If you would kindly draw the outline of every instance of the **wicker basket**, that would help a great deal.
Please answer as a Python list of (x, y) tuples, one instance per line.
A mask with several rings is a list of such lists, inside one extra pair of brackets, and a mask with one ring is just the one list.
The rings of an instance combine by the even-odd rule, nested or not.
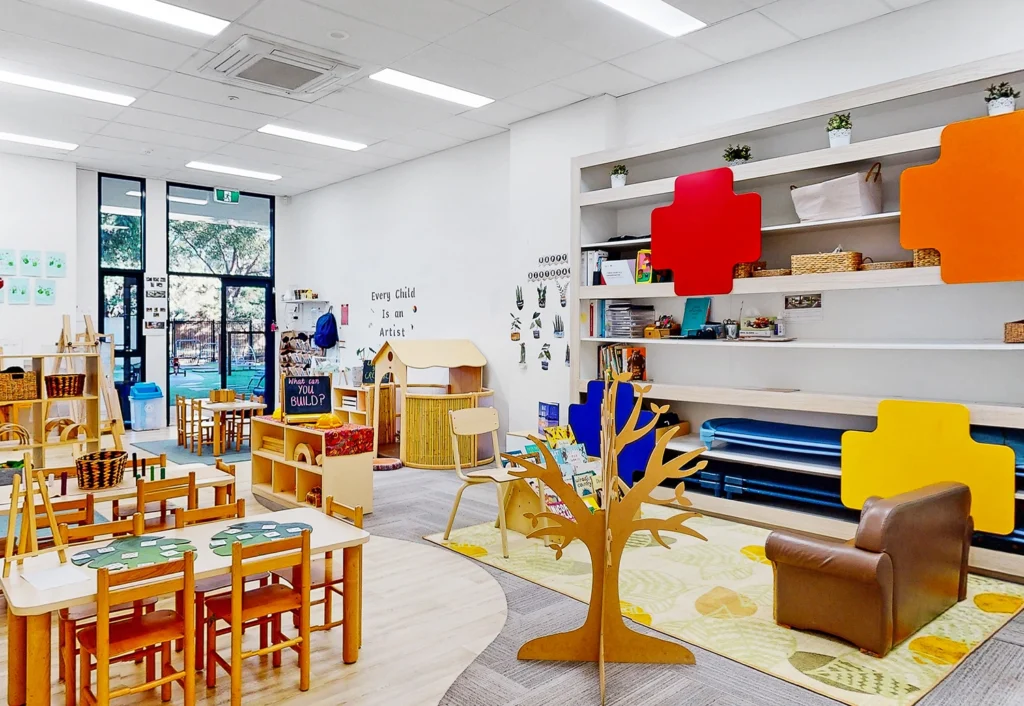
[(869, 260), (871, 259), (865, 257), (859, 269), (862, 271), (889, 270), (896, 269), (910, 268), (914, 266), (913, 261), (892, 261), (874, 262)]
[(35, 399), (39, 398), (38, 379), (35, 372), (6, 372), (0, 374), (0, 400), (4, 402)]
[(55, 375), (45, 375), (44, 380), (48, 398), (54, 398), (77, 397), (83, 395), (86, 374), (53, 374)]
[(83, 455), (76, 460), (76, 475), (79, 488), (85, 490), (95, 490), (113, 487), (121, 483), (128, 454), (124, 451), (110, 450), (104, 450)]
[(1010, 322), (1004, 323), (1004, 343), (1024, 343), (1024, 320), (1020, 321)]
[(766, 265), (765, 261), (756, 261), (758, 262), (746, 263), (741, 263), (734, 266), (734, 278), (737, 279), (749, 278), (753, 276), (754, 272), (765, 269)]
[(841, 251), (842, 252), (795, 255), (791, 257), (792, 272), (794, 275), (815, 274), (857, 271), (862, 263), (862, 255), (858, 252)]
[(913, 267), (923, 267), (940, 266), (941, 262), (940, 254), (938, 250), (927, 248), (929, 249), (920, 249), (914, 250), (914, 254)]
[(792, 270), (788, 269), (764, 269), (753, 272), (753, 277), (766, 277), (789, 276), (792, 274)]

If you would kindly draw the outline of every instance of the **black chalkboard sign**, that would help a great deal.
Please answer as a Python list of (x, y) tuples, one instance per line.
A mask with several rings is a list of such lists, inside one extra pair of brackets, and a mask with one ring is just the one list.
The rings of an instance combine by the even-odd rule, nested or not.
[(283, 409), (285, 415), (318, 415), (332, 412), (332, 401), (331, 376), (285, 376)]

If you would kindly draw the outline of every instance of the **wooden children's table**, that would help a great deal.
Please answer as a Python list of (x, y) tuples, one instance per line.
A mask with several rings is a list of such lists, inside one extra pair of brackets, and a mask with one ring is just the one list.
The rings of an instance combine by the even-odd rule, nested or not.
[[(12, 564), (10, 575), (0, 580), (8, 605), (8, 705), (49, 705), (51, 689), (51, 612), (97, 601), (97, 572), (88, 567), (98, 561), (95, 550), (105, 548), (117, 539), (68, 547), (69, 562), (61, 565), (56, 550), (27, 557), (22, 565)], [(312, 508), (296, 508), (272, 513), (199, 525), (146, 535), (141, 540), (158, 540), (147, 560), (160, 560), (160, 541), (187, 540), (195, 549), (195, 579), (230, 574), (232, 559), (228, 544), (211, 548), (215, 535), (232, 536), (233, 525), (244, 523), (264, 529), (281, 524), (281, 536), (293, 536), (300, 526), (310, 527), (311, 554), (318, 555), (329, 551), (344, 550), (342, 659), (348, 665), (358, 660), (362, 580), (361, 569), (362, 545), (370, 539), (368, 533)], [(245, 529), (245, 534), (260, 533), (250, 528)], [(30, 578), (46, 587), (32, 585)], [(136, 556), (125, 560), (141, 560)]]
[(225, 420), (228, 413), (247, 410), (262, 411), (267, 407), (266, 403), (242, 400), (231, 402), (212, 402), (204, 400), (202, 404), (203, 410), (213, 413), (213, 456), (223, 455), (225, 451)]

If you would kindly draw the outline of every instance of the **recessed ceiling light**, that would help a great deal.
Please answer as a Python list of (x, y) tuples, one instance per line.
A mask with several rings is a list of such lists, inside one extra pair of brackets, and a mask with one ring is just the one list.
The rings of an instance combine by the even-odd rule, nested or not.
[(357, 151), (367, 148), (366, 144), (292, 129), (271, 124), (259, 128), (258, 132), (292, 139), (353, 151)]
[(601, 3), (672, 37), (679, 37), (706, 27), (706, 23), (684, 12), (662, 0), (597, 0)]
[(210, 36), (215, 36), (228, 26), (230, 22), (207, 15), (156, 0), (86, 0), (89, 2), (198, 32)]
[[(209, 201), (208, 199), (199, 199), (175, 196), (168, 196), (167, 199), (171, 202), (181, 203), (195, 205), (208, 205)], [(140, 191), (126, 191), (126, 196), (139, 198), (143, 196)]]
[(208, 163), (193, 161), (184, 165), (188, 168), (214, 172), (242, 177), (271, 181), (281, 180), (282, 176), (273, 174)]
[(77, 144), (35, 137), (0, 132), (0, 140), (50, 148), (71, 151), (77, 149)]
[(390, 69), (385, 69), (369, 76), (369, 78), (398, 87), (463, 105), (473, 108), (477, 108), (494, 102), (492, 99), (432, 81)]
[(0, 70), (0, 82), (23, 86), (93, 100), (125, 106), (129, 105), (135, 101), (134, 97), (79, 86)]

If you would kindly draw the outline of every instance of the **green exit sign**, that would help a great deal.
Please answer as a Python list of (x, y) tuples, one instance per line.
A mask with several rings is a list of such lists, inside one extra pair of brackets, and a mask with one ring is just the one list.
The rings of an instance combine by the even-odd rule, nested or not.
[(227, 204), (238, 204), (240, 196), (239, 191), (220, 188), (215, 188), (215, 202)]

